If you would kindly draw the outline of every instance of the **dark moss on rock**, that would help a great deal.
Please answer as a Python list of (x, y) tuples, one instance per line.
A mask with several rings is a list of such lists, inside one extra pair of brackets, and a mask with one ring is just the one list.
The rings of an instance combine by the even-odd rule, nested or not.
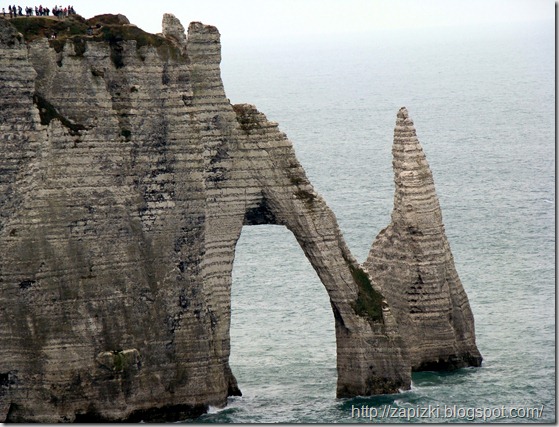
[(49, 125), (53, 119), (58, 119), (62, 124), (64, 126), (68, 128), (71, 135), (79, 135), (79, 131), (87, 129), (85, 126), (71, 121), (59, 113), (57, 109), (41, 95), (36, 93), (33, 98), (33, 100), (39, 110), (40, 119), (42, 125)]
[(134, 40), (138, 43), (135, 45), (139, 48), (145, 46), (151, 46), (158, 47), (168, 43), (168, 41), (163, 37), (148, 33), (135, 26), (129, 25), (106, 25), (101, 28), (99, 35), (93, 37), (96, 40), (106, 41), (110, 43), (117, 43), (121, 41)]
[(178, 60), (182, 55), (178, 47), (168, 40), (163, 37), (146, 32), (136, 26), (130, 25), (106, 25), (101, 28), (98, 34), (91, 38), (96, 41), (104, 41), (109, 43), (111, 47), (111, 57), (117, 68), (124, 66), (122, 54), (122, 42), (136, 40), (136, 48), (141, 49), (142, 47), (149, 46), (157, 48), (159, 55), (165, 60)]
[(252, 105), (246, 104), (236, 104), (232, 106), (234, 111), (236, 114), (236, 118), (242, 130), (247, 134), (248, 134), (257, 129), (261, 128), (261, 123), (259, 122), (258, 111)]
[(86, 50), (86, 42), (84, 38), (79, 37), (75, 37), (73, 38), (74, 48), (74, 52), (76, 56), (83, 56)]
[(360, 316), (368, 317), (370, 319), (375, 322), (382, 322), (383, 318), (382, 314), (383, 296), (374, 289), (367, 273), (362, 269), (349, 264), (349, 268), (353, 278), (358, 287), (358, 296), (354, 308)]

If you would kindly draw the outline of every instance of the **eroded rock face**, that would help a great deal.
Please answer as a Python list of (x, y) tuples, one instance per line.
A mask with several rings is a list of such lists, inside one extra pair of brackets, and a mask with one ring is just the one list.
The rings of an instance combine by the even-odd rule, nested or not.
[(372, 246), (365, 266), (387, 300), (397, 321), (411, 365), (414, 370), (428, 370), (451, 369), (468, 366), (480, 366), (482, 359), (475, 343), (474, 320), (467, 297), (456, 271), (450, 247), (445, 234), (440, 207), (436, 194), (432, 175), (412, 121), (403, 107), (398, 113), (394, 132), (393, 163), (395, 182), (394, 206), (391, 224), (379, 233)]
[(174, 41), (181, 49), (183, 53), (185, 52), (187, 43), (187, 39), (184, 28), (181, 22), (174, 15), (167, 13), (163, 14), (162, 28), (162, 32), (163, 36)]
[[(304, 171), (296, 159), (292, 146), (284, 134), (279, 131), (276, 123), (268, 122), (264, 116), (249, 105), (235, 105), (234, 109), (243, 135), (239, 138), (240, 162), (238, 169), (241, 181), (254, 181), (252, 200), (245, 209), (244, 224), (275, 224), (284, 225), (293, 233), (328, 292), (335, 319), (338, 376), (337, 393), (339, 397), (388, 393), (393, 393), (410, 387), (409, 365), (402, 353), (402, 343), (393, 317), (384, 298), (370, 281), (370, 277), (355, 260), (346, 245), (334, 215), (320, 195), (315, 192)], [(221, 280), (231, 276), (230, 266)], [(218, 214), (219, 209), (209, 210)], [(218, 233), (223, 236), (225, 229)]]
[(393, 392), (410, 387), (410, 367), (393, 313), (380, 291), (350, 253), (339, 230), (335, 216), (309, 182), (286, 136), (251, 105), (232, 106), (225, 96), (219, 70), (220, 52), (218, 29), (192, 22), (186, 39), (177, 34), (181, 22), (166, 15), (164, 32), (169, 38), (147, 35), (132, 26), (54, 42), (39, 38), (26, 44), (8, 22), (0, 19), (0, 74), (3, 78), (0, 105), (0, 421), (105, 421), (174, 420), (199, 415), (210, 405), (223, 406), (228, 396), (241, 393), (229, 366), (230, 288), (235, 246), (243, 225), (279, 224), (291, 229), (329, 293), (336, 325), (339, 397)]

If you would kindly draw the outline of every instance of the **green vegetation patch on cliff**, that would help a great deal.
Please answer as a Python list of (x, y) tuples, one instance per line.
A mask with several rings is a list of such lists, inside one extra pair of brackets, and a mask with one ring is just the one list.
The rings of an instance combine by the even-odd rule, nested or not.
[(351, 264), (348, 264), (352, 277), (358, 286), (358, 296), (354, 306), (355, 311), (359, 315), (370, 319), (375, 322), (383, 322), (382, 311), (382, 306), (383, 296), (373, 288), (368, 275), (364, 270)]
[[(102, 15), (86, 20), (78, 14), (64, 19), (41, 17), (25, 17), (15, 18), (10, 21), (23, 36), (26, 41), (30, 42), (42, 38), (49, 38), (49, 44), (58, 52), (62, 51), (67, 40), (73, 40), (75, 53), (78, 57), (86, 51), (85, 45), (86, 41), (108, 42), (112, 47), (119, 46), (122, 41), (135, 40), (138, 49), (144, 46), (152, 46), (158, 49), (158, 53), (166, 59), (178, 60), (181, 55), (180, 49), (164, 37), (148, 33), (133, 25), (123, 23), (122, 18), (117, 15)], [(117, 67), (123, 66), (122, 58), (118, 51), (111, 57)]]
[(135, 26), (129, 25), (106, 25), (101, 28), (100, 34), (93, 37), (96, 40), (108, 41), (110, 43), (116, 43), (122, 41), (135, 40), (137, 48), (141, 48), (143, 46), (152, 46), (156, 47), (171, 44), (163, 37), (148, 33)]
[(42, 17), (20, 17), (10, 20), (10, 23), (14, 25), (19, 32), (23, 34), (25, 41), (30, 42), (40, 38), (46, 38), (50, 39), (53, 34), (58, 38), (52, 40), (53, 42), (57, 40), (63, 39), (77, 35), (85, 35), (88, 27), (84, 18), (78, 15), (63, 19)]
[(258, 116), (258, 112), (253, 105), (245, 104), (236, 104), (232, 106), (234, 111), (236, 114), (236, 118), (242, 130), (248, 135), (253, 131), (262, 127), (261, 123)]
[(148, 33), (137, 27), (132, 25), (104, 25), (98, 34), (92, 37), (93, 40), (100, 41), (105, 41), (109, 43), (111, 47), (111, 58), (117, 68), (124, 66), (122, 54), (123, 52), (119, 42), (132, 40), (136, 41), (136, 48), (139, 49), (145, 46), (151, 46), (157, 48), (159, 55), (165, 60), (172, 59), (176, 61), (181, 57), (180, 49), (171, 42), (165, 38), (154, 34)]

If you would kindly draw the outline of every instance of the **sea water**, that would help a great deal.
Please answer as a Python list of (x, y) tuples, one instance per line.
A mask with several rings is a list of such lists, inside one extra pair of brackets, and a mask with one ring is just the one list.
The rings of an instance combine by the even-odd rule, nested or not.
[(295, 422), (299, 423), (445, 421), (555, 422), (555, 249), (554, 30), (552, 21), (545, 24), (378, 32), (301, 40), (262, 40), (230, 46), (223, 38), (222, 78), (232, 103), (253, 103), (288, 135), (310, 180), (334, 212), (350, 249), (360, 262), (364, 261), (374, 237), (389, 223), (394, 191), (391, 151), (394, 124), (398, 108), (407, 106), (431, 167), (455, 264), (475, 315), (477, 343), (484, 360), (481, 368), (468, 368), (449, 373), (426, 372), (413, 374), (412, 390), (393, 395), (336, 400), (336, 358), (334, 322), (326, 292), (290, 231), (278, 226), (245, 227), (236, 248), (232, 287), (231, 366), (244, 396), (231, 398), (227, 407), (210, 411), (195, 422)]

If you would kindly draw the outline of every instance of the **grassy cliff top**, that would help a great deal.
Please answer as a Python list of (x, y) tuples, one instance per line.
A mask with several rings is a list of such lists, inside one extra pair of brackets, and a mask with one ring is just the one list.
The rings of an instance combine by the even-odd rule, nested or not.
[[(72, 15), (63, 19), (59, 19), (55, 17), (19, 17), (9, 20), (19, 32), (23, 34), (25, 40), (29, 42), (42, 38), (48, 38), (57, 49), (66, 39), (79, 38), (89, 39), (93, 41), (105, 41), (114, 43), (125, 40), (136, 40), (138, 48), (147, 45), (158, 47), (164, 44), (168, 44), (167, 40), (163, 37), (148, 33), (133, 25), (127, 24), (128, 20), (122, 15), (107, 14), (96, 16), (88, 20), (78, 15)], [(56, 39), (50, 39), (54, 35)], [(90, 34), (87, 29), (91, 29)]]

